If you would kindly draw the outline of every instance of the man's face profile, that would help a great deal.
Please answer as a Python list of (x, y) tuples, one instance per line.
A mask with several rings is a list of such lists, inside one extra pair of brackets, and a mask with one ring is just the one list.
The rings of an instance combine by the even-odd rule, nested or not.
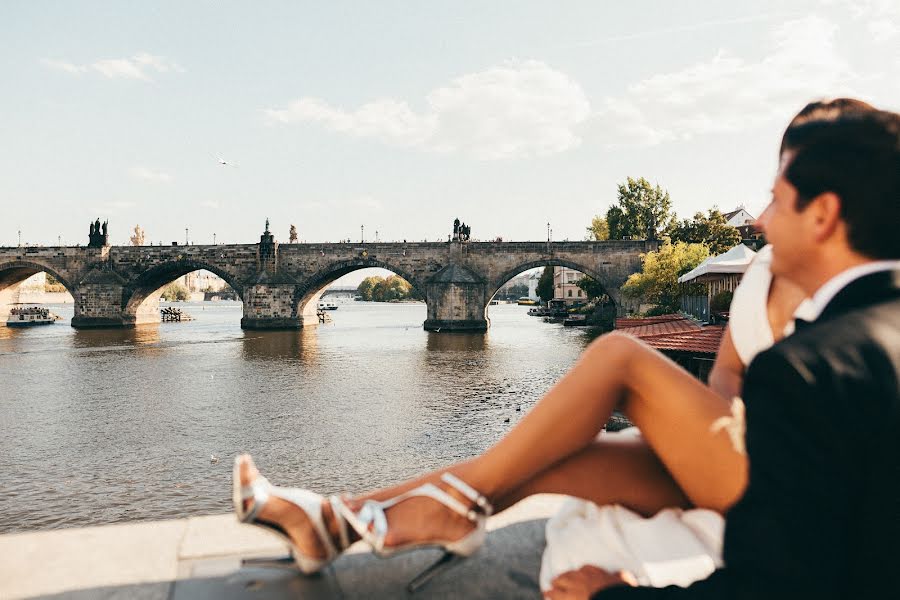
[(803, 223), (803, 213), (796, 210), (797, 190), (784, 176), (786, 169), (794, 155), (792, 151), (785, 151), (782, 156), (772, 189), (772, 199), (756, 223), (764, 230), (767, 241), (773, 246), (771, 270), (773, 274), (788, 277), (798, 268), (802, 268), (806, 247)]

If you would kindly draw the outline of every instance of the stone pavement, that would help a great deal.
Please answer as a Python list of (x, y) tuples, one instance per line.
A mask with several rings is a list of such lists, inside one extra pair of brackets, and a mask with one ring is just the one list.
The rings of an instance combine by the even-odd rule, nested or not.
[(423, 549), (383, 560), (372, 555), (363, 544), (357, 544), (319, 575), (307, 578), (292, 570), (241, 565), (244, 558), (285, 556), (288, 549), (279, 539), (258, 528), (239, 524), (232, 515), (219, 515), (158, 522), (150, 522), (0, 536), (0, 598), (27, 598), (180, 600), (253, 598), (263, 600), (289, 598), (319, 599), (336, 598), (349, 600), (411, 598), (541, 598), (537, 582), (544, 542), (544, 520), (556, 510), (563, 496), (536, 495), (489, 520), (489, 535), (485, 546), (469, 559), (460, 560), (438, 573), (414, 595), (406, 591), (406, 584), (443, 554), (438, 549)]

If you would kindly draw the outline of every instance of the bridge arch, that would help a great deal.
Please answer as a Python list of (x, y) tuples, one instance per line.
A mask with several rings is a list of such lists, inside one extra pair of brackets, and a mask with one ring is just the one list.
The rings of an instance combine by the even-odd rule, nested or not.
[(122, 314), (126, 324), (159, 322), (159, 302), (164, 286), (189, 273), (199, 270), (207, 270), (222, 278), (236, 293), (243, 302), (243, 289), (234, 276), (214, 264), (192, 258), (182, 258), (165, 262), (143, 272), (127, 283), (123, 291)]
[(76, 304), (78, 300), (78, 287), (72, 283), (69, 278), (51, 265), (37, 261), (17, 259), (0, 263), (0, 320), (5, 321), (5, 317), (9, 314), (10, 304), (14, 301), (16, 286), (30, 277), (41, 272), (46, 272), (59, 282), (74, 297)]
[(617, 291), (617, 287), (610, 282), (608, 278), (591, 268), (570, 260), (557, 258), (547, 258), (545, 259), (537, 259), (525, 262), (513, 268), (508, 270), (489, 283), (487, 294), (488, 301), (493, 298), (502, 286), (510, 280), (521, 273), (538, 267), (557, 266), (569, 268), (580, 272), (590, 277), (599, 283), (608, 293), (611, 291)]
[(359, 257), (353, 259), (338, 261), (329, 264), (306, 279), (303, 285), (298, 286), (294, 294), (292, 310), (293, 316), (307, 318), (315, 317), (315, 311), (318, 300), (326, 287), (341, 277), (355, 271), (367, 268), (381, 268), (392, 272), (406, 280), (424, 299), (425, 293), (425, 287), (422, 281), (415, 275), (403, 268), (391, 263), (366, 257)]

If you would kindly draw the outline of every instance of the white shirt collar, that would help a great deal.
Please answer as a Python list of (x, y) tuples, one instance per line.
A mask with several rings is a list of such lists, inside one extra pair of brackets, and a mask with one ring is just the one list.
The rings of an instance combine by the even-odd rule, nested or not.
[(828, 304), (841, 290), (852, 282), (862, 277), (876, 272), (900, 269), (900, 260), (883, 260), (869, 262), (845, 270), (831, 278), (818, 289), (811, 298), (804, 300), (798, 307), (794, 313), (794, 319), (798, 318), (811, 322), (817, 319)]

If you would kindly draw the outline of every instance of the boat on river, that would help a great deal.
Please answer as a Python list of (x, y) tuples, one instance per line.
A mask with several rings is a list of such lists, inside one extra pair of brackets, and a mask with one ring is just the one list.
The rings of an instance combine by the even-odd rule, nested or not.
[(538, 304), (538, 302), (537, 301), (527, 297), (520, 297), (517, 301), (518, 306), (519, 305), (530, 306), (534, 306)]
[(317, 307), (319, 311), (332, 310), (337, 310), (338, 306), (336, 303), (328, 301), (323, 301), (318, 303)]
[(11, 327), (20, 327), (53, 324), (62, 317), (53, 313), (43, 307), (37, 306), (25, 305), (23, 306), (16, 306), (12, 308), (5, 324)]

